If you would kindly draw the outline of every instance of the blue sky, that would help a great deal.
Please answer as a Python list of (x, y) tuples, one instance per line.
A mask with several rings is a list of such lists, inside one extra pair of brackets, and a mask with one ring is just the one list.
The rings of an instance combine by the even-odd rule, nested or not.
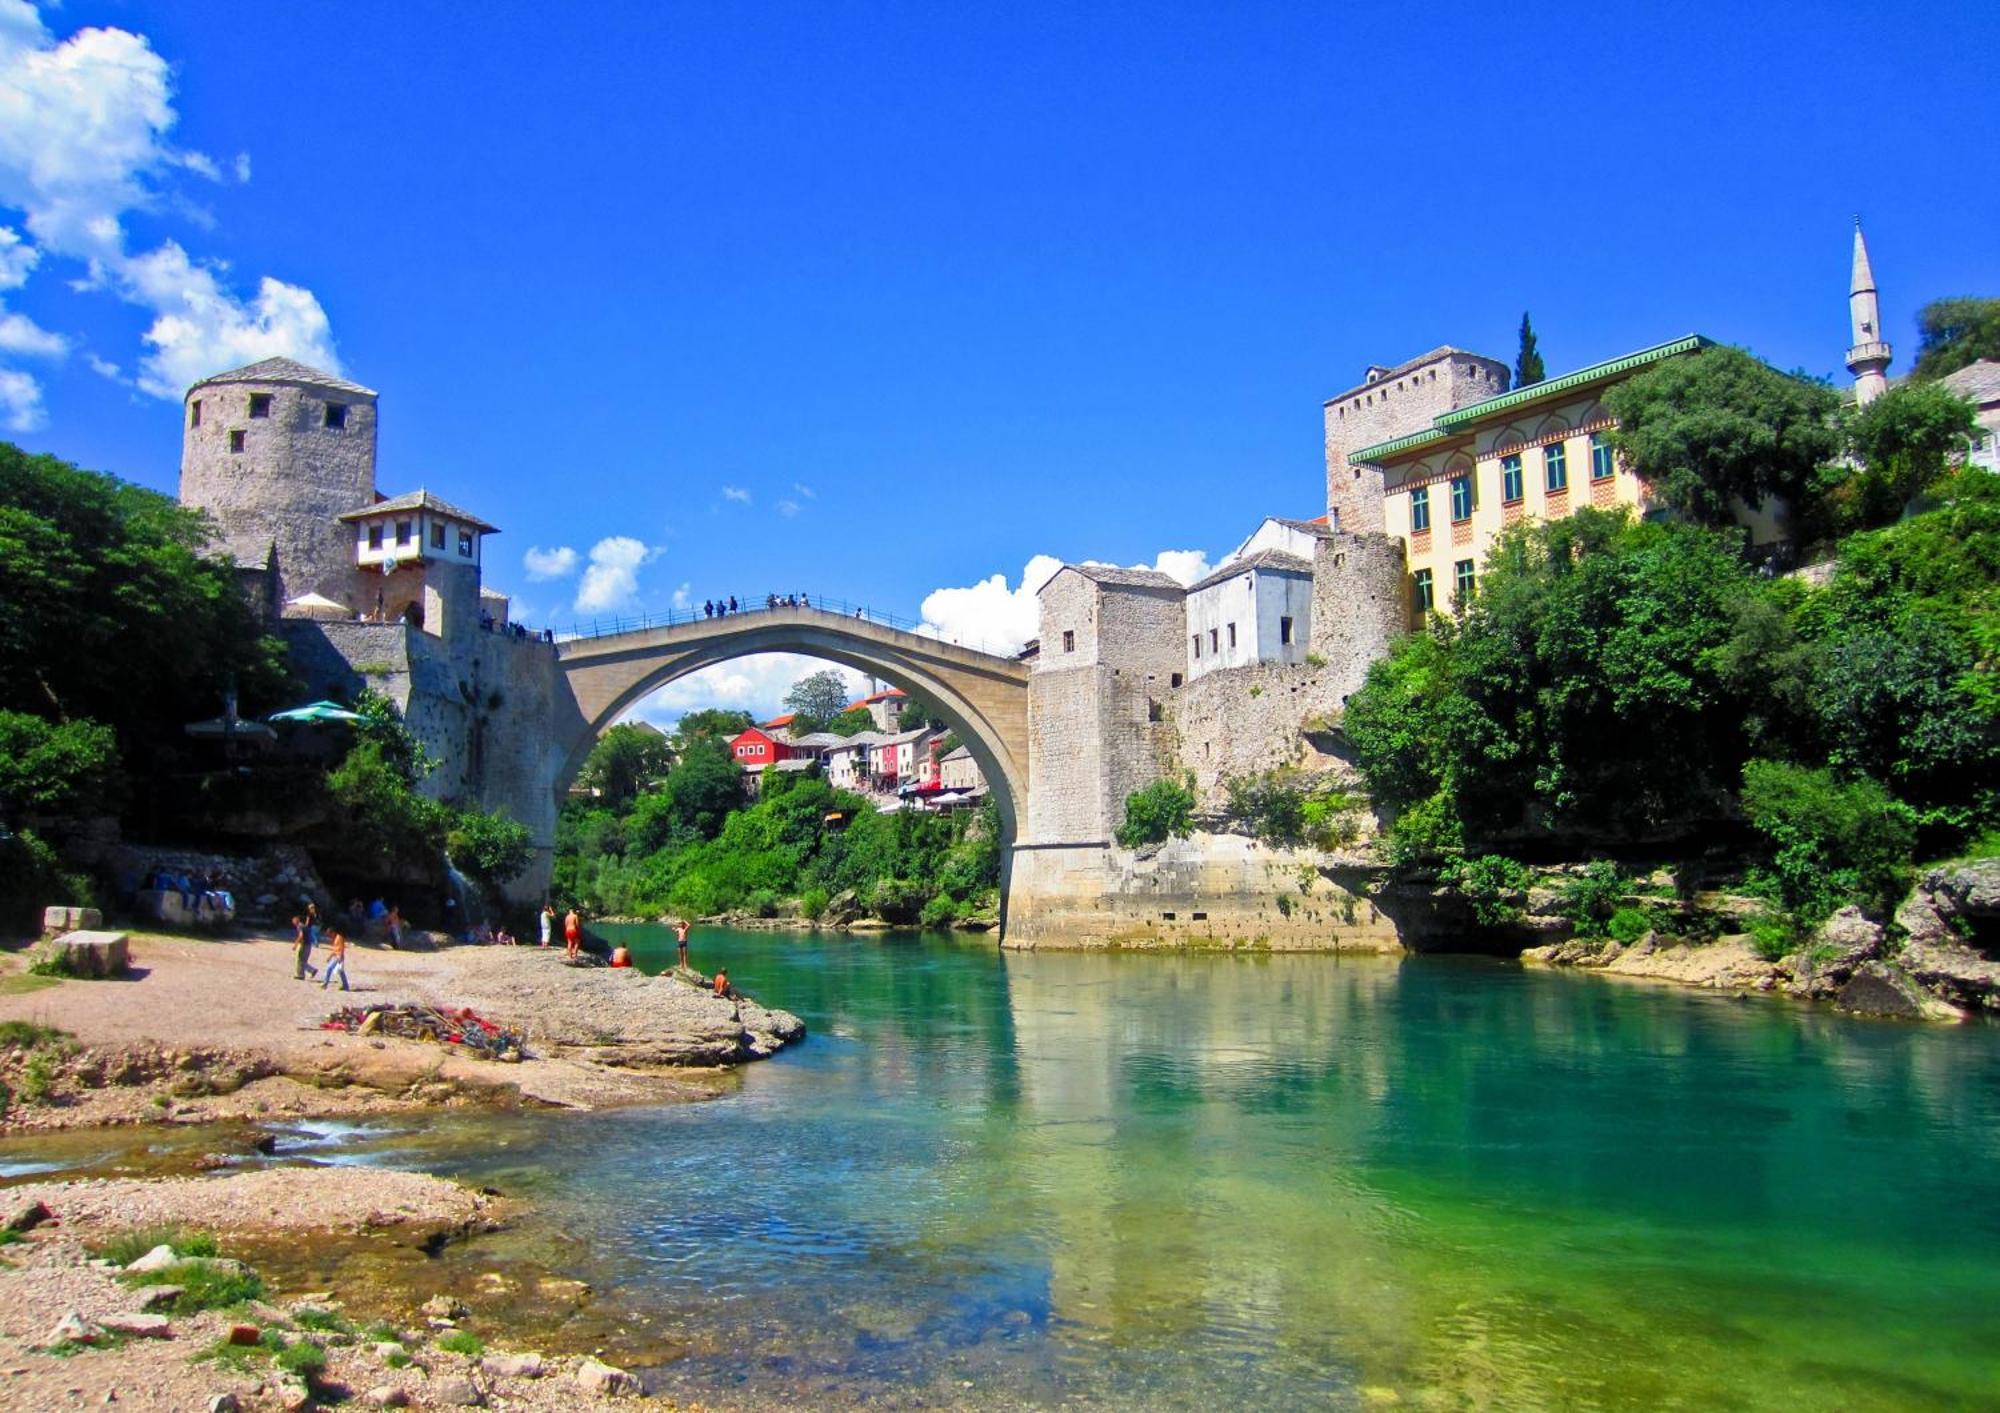
[(1266, 515), (1323, 509), (1320, 404), (1361, 372), (1447, 341), (1511, 358), (1520, 311), (1531, 308), (1552, 373), (1695, 329), (1820, 374), (1841, 372), (1850, 215), (1864, 214), (1899, 366), (1915, 351), (1914, 310), (1938, 294), (2000, 293), (2000, 181), (1988, 133), (2000, 6), (1574, 6), (185, 4), (0, 1), (0, 229), (0, 415), (21, 443), (170, 491), (178, 460), (178, 383), (276, 350), (323, 358), (382, 392), (380, 481), (391, 492), (425, 485), (497, 522), (487, 573), (542, 622), (705, 595), (810, 589), (916, 614), (935, 589), (981, 586), (931, 603), (940, 626), (968, 637), (1018, 634), (1023, 569), (1035, 555), (1153, 563), (1163, 550), (1219, 555)]

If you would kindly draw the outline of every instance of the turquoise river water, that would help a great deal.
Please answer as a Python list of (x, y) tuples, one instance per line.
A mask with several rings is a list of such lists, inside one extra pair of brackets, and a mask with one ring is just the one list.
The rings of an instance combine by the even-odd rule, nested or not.
[[(1867, 1023), (1822, 1010), (1452, 958), (1000, 954), (990, 942), (919, 936), (861, 939), (697, 930), (694, 961), (808, 1021), (805, 1044), (744, 1071), (715, 1102), (592, 1114), (479, 1118), (476, 1143), (435, 1121), (351, 1143), (350, 1160), (411, 1161), (533, 1192), (602, 1292), (652, 1316), (683, 1353), (650, 1371), (658, 1390), (717, 1405), (1241, 1407), (1913, 1408), (2000, 1407), (2000, 1029)], [(672, 947), (663, 929), (605, 928), (634, 942), (642, 966), (662, 966)]]

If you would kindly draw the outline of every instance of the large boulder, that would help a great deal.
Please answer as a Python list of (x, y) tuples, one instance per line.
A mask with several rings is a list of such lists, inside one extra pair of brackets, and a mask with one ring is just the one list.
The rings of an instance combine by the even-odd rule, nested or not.
[(1841, 1008), (1859, 1014), (1894, 1018), (1933, 1021), (1958, 1021), (1964, 1018), (1963, 1012), (1932, 995), (1899, 969), (1880, 961), (1869, 961), (1861, 964), (1838, 994), (1837, 1003)]
[(122, 975), (128, 968), (130, 957), (127, 935), (121, 932), (93, 931), (70, 931), (44, 945), (66, 958), (66, 974), (74, 976), (111, 977)]
[(1880, 956), (1884, 937), (1883, 928), (1853, 906), (1838, 909), (1815, 933), (1811, 947), (1785, 957), (1777, 966), (1792, 993), (1820, 999), (1838, 994), (1862, 963)]
[(80, 930), (96, 929), (102, 927), (102, 916), (99, 910), (94, 908), (63, 906), (51, 906), (44, 909), (43, 918), (43, 931), (45, 935), (55, 935)]

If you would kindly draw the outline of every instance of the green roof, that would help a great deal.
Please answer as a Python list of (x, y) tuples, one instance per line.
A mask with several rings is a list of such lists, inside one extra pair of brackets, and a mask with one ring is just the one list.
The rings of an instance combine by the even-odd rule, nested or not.
[(1349, 462), (1376, 461), (1447, 440), (1457, 430), (1474, 421), (1598, 381), (1613, 378), (1659, 361), (1711, 346), (1712, 341), (1695, 333), (1449, 411), (1434, 418), (1431, 428), (1350, 452)]

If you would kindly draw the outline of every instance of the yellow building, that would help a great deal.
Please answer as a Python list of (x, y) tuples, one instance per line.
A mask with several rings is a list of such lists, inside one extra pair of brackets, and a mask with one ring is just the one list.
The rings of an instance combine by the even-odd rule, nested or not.
[[(1413, 612), (1447, 609), (1473, 590), (1480, 565), (1499, 531), (1523, 519), (1557, 520), (1584, 506), (1647, 508), (1646, 486), (1610, 445), (1613, 421), (1599, 400), (1609, 388), (1657, 362), (1697, 351), (1711, 342), (1697, 334), (1688, 336), (1443, 412), (1422, 430), (1347, 452), (1348, 463), (1380, 473), (1382, 530), (1405, 542)], [(1772, 528), (1753, 526), (1753, 539), (1769, 539)]]

